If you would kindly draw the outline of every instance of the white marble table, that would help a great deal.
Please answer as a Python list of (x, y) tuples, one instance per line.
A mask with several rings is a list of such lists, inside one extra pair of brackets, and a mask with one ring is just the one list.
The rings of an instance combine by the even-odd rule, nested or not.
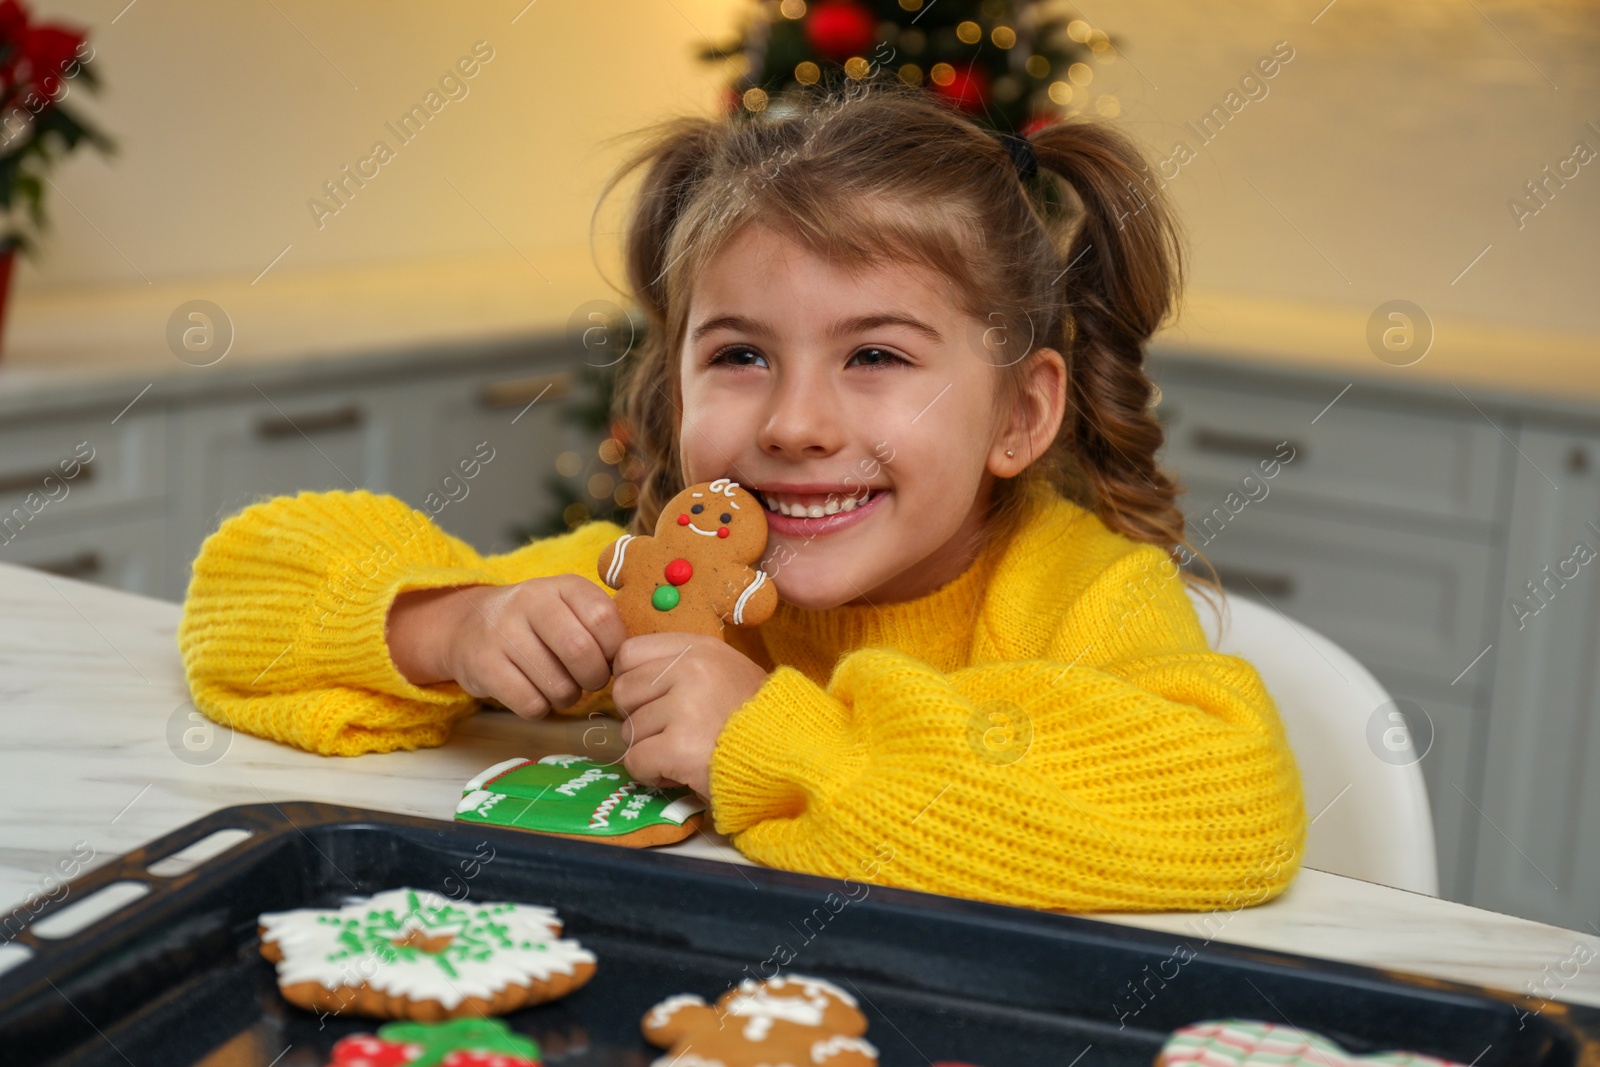
[[(202, 724), (188, 699), (174, 637), (179, 606), (0, 564), (0, 917), (46, 887), (45, 876), (76, 855), (96, 854), (85, 870), (224, 806), (268, 801), (317, 800), (440, 819), (450, 819), (463, 782), (482, 769), (511, 756), (577, 750), (588, 722), (528, 724), (506, 713), (486, 712), (468, 719), (446, 747), (347, 759), (322, 757), (240, 733), (213, 735), (212, 747), (185, 745), (183, 731)], [(1298, 953), (1526, 993), (1532, 987), (1557, 1000), (1600, 1006), (1600, 967), (1592, 962), (1563, 979), (1578, 946), (1580, 960), (1600, 958), (1600, 938), (1318, 871), (1305, 870), (1286, 894), (1262, 906), (1221, 914), (1094, 915), (1101, 919), (1169, 932), (1198, 948), (1206, 939)], [(677, 847), (686, 852), (744, 863), (722, 839), (707, 834)]]

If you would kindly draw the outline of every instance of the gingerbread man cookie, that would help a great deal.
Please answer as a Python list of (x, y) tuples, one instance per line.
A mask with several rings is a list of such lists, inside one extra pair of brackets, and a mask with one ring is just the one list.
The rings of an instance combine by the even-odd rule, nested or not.
[(642, 1033), (652, 1044), (670, 1050), (651, 1067), (796, 1067), (874, 1067), (878, 1061), (877, 1049), (863, 1038), (868, 1022), (848, 993), (824, 980), (795, 974), (760, 982), (748, 978), (722, 996), (713, 1007), (697, 995), (675, 995), (654, 1006), (642, 1021)]
[(658, 517), (655, 535), (624, 535), (601, 551), (597, 572), (608, 586), (618, 591), (614, 600), (631, 635), (665, 632), (721, 634), (724, 625), (759, 625), (774, 613), (779, 598), (768, 574), (754, 566), (765, 552), (768, 534), (764, 508), (752, 494), (726, 478), (689, 486), (671, 500)]
[(1391, 1051), (1362, 1056), (1348, 1052), (1327, 1038), (1291, 1026), (1268, 1022), (1223, 1018), (1190, 1024), (1170, 1034), (1156, 1060), (1157, 1067), (1178, 1067), (1187, 1063), (1201, 1067), (1303, 1067), (1464, 1067), (1458, 1063), (1412, 1052)]

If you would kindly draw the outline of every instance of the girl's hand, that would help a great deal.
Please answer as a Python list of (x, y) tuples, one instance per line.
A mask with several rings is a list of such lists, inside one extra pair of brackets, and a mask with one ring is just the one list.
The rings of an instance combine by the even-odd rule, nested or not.
[(397, 596), (389, 614), (387, 639), (392, 659), (403, 676), (418, 686), (453, 680), (471, 696), (494, 700), (524, 718), (538, 719), (553, 709), (570, 707), (587, 691), (601, 690), (611, 678), (610, 664), (628, 635), (611, 597), (591, 581), (576, 575), (560, 575), (503, 586), (471, 586), (414, 591)]
[(686, 785), (709, 799), (709, 767), (716, 740), (732, 713), (758, 691), (769, 675), (761, 667), (717, 637), (697, 634), (659, 633), (627, 638), (616, 657), (612, 699), (627, 718), (622, 734), (628, 745), (622, 764), (633, 777), (651, 785)]

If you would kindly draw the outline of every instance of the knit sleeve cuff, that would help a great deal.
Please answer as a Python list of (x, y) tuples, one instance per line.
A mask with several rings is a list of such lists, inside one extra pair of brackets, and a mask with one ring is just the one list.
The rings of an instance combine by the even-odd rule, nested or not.
[(861, 773), (867, 758), (866, 747), (852, 736), (852, 710), (793, 667), (781, 666), (771, 673), (757, 694), (733, 713), (718, 738), (711, 761), (710, 784), (716, 829), (723, 834), (735, 834), (766, 820), (796, 817), (815, 805), (822, 804)]

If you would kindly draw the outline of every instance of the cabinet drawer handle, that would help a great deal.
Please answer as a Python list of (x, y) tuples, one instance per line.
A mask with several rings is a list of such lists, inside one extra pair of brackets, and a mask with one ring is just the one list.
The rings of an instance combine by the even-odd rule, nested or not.
[(92, 461), (80, 463), (78, 474), (70, 479), (56, 467), (43, 468), (35, 471), (0, 476), (0, 495), (43, 489), (45, 480), (52, 477), (60, 481), (69, 481), (79, 484), (89, 481), (92, 477)]
[(103, 569), (103, 562), (99, 554), (91, 550), (86, 550), (75, 555), (56, 560), (37, 563), (31, 565), (34, 569), (70, 579), (85, 578), (98, 574)]
[(359, 428), (365, 421), (365, 412), (359, 405), (350, 404), (339, 408), (291, 416), (281, 415), (263, 417), (255, 423), (255, 435), (267, 441), (322, 432), (329, 432)]
[(568, 370), (491, 383), (483, 388), (478, 397), (482, 407), (493, 410), (525, 407), (541, 398), (554, 399), (570, 394), (573, 384), (573, 375)]
[(1191, 439), (1193, 446), (1199, 451), (1253, 458), (1261, 458), (1275, 455), (1280, 447), (1286, 444), (1291, 450), (1291, 454), (1298, 458), (1305, 456), (1305, 445), (1296, 441), (1276, 441), (1261, 437), (1238, 434), (1206, 428), (1197, 428), (1193, 433)]
[(1246, 593), (1253, 592), (1273, 600), (1292, 597), (1296, 585), (1290, 575), (1259, 572), (1233, 568), (1218, 568), (1218, 575), (1224, 588)]

